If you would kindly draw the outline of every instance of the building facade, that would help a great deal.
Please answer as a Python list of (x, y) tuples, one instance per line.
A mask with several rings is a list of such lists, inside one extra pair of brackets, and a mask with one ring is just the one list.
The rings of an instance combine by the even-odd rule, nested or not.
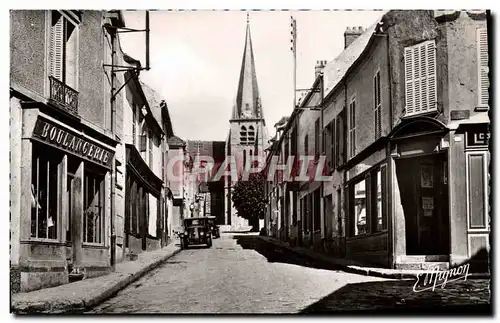
[(33, 10), (29, 11), (10, 11), (11, 31), (10, 99), (11, 119), (11, 263), (12, 291), (28, 291), (65, 283), (73, 279), (91, 277), (109, 272), (112, 268), (111, 254), (112, 186), (115, 164), (115, 150), (119, 131), (113, 124), (117, 114), (111, 109), (109, 84), (102, 63), (112, 58), (109, 43), (100, 41), (108, 36), (102, 27), (104, 23), (121, 24), (120, 16), (111, 18), (104, 11), (54, 11)]
[[(490, 234), (488, 168), (489, 163), (488, 50), (487, 15), (485, 11), (390, 11), (381, 13), (381, 18), (367, 29), (356, 27), (345, 30), (345, 51), (324, 66), (312, 89), (320, 85), (323, 91), (315, 102), (313, 93), (306, 96), (299, 107), (305, 110), (297, 114), (299, 154), (311, 155), (319, 152), (325, 155), (331, 180), (320, 183), (313, 182), (300, 184), (299, 193), (303, 238), (301, 242), (335, 257), (345, 258), (357, 263), (394, 268), (451, 267), (468, 261), (478, 268), (487, 268)], [(306, 106), (317, 106), (319, 101), (321, 111), (307, 111)], [(322, 134), (317, 133), (318, 121)], [(286, 239), (296, 240), (287, 234)]]

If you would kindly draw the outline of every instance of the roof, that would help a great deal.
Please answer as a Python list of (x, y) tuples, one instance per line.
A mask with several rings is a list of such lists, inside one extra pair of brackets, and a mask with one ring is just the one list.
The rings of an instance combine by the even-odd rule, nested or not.
[(152, 114), (154, 118), (162, 130), (164, 130), (163, 127), (161, 105), (162, 101), (163, 101), (157, 92), (150, 87), (142, 81), (139, 80), (141, 86)]
[(274, 127), (280, 126), (278, 127), (280, 127), (284, 125), (288, 122), (289, 118), (289, 116), (284, 116), (276, 123), (275, 123)]
[(259, 93), (257, 81), (255, 64), (251, 38), (250, 27), (249, 21), (247, 20), (245, 43), (240, 72), (235, 105), (233, 106), (232, 119), (238, 119), (242, 118), (242, 112), (249, 111), (249, 115), (246, 117), (264, 119)]
[(180, 147), (184, 147), (186, 146), (186, 142), (180, 138), (176, 136), (171, 136), (173, 137), (168, 138), (167, 144), (168, 142), (169, 147), (175, 146)]
[(384, 10), (386, 11), (381, 11), (380, 16), (375, 23), (370, 26), (343, 51), (333, 60), (328, 63), (323, 69), (324, 81), (324, 96), (326, 97), (342, 80), (347, 74), (349, 70), (360, 57), (367, 47), (371, 40), (376, 30), (377, 25), (379, 24), (385, 14), (390, 11)]

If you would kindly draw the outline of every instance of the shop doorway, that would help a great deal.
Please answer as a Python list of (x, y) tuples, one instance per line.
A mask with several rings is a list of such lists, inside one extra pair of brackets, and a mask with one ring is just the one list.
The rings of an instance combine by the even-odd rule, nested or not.
[(396, 160), (396, 173), (405, 220), (406, 250), (406, 255), (444, 255), (449, 254), (449, 221), (446, 154), (434, 154), (425, 156), (400, 159)]

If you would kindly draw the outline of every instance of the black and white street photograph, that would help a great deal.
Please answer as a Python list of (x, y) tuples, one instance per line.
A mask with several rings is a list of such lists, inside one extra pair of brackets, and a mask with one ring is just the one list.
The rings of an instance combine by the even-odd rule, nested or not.
[(165, 315), (224, 314), (367, 315), (428, 315), (493, 316), (492, 253), (492, 122), (494, 14), (491, 10), (391, 9), (242, 9), (9, 9), (9, 148), (9, 198), (10, 316), (65, 314), (88, 316), (143, 314)]

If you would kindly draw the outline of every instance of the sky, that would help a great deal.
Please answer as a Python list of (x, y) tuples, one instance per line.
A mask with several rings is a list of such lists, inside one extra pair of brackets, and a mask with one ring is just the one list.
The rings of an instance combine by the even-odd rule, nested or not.
[[(159, 93), (167, 102), (175, 134), (185, 140), (225, 141), (228, 133), (230, 116), (235, 100), (244, 47), (247, 11), (217, 11), (200, 10), (196, 11), (150, 11), (150, 70), (141, 72), (140, 78)], [(380, 15), (380, 11), (249, 11), (250, 24), (257, 78), (266, 124), (270, 135), (274, 134), (274, 124), (283, 116), (290, 115), (293, 108), (293, 57), (290, 47), (291, 35), (290, 16), (293, 15), (297, 23), (297, 89), (308, 89), (314, 81), (314, 68), (318, 60), (332, 61), (344, 48), (344, 32), (347, 26), (361, 26), (365, 28), (373, 24)], [(145, 64), (145, 33), (122, 33), (121, 45), (124, 52)], [(145, 29), (145, 11), (124, 11), (126, 27)]]

